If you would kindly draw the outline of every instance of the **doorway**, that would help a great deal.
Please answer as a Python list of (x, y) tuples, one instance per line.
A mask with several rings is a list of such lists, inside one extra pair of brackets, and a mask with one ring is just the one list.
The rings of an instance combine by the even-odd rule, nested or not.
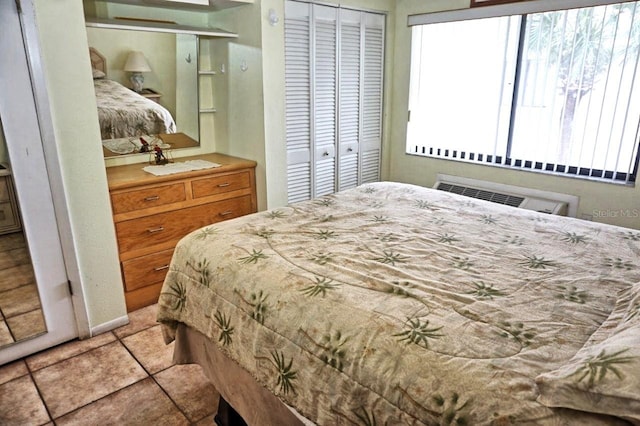
[(40, 67), (40, 62), (29, 67), (29, 57), (33, 58), (37, 53), (34, 46), (25, 44), (21, 19), (16, 3), (10, 1), (0, 3), (0, 25), (3, 29), (3, 35), (0, 39), (0, 51), (4, 57), (0, 64), (0, 121), (2, 119), (4, 159), (10, 168), (12, 190), (19, 210), (20, 227), (24, 240), (23, 255), (29, 258), (36, 287), (25, 291), (33, 302), (37, 300), (41, 314), (41, 320), (45, 328), (36, 333), (0, 348), (0, 365), (77, 337), (78, 333), (54, 207), (48, 172), (48, 167), (58, 167), (46, 163), (39, 119), (36, 107), (36, 96), (32, 84), (34, 67)]

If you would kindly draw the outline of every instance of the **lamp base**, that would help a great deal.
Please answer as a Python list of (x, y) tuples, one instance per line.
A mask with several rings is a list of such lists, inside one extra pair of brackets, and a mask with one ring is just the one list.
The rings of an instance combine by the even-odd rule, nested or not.
[(133, 72), (130, 77), (130, 82), (131, 80), (133, 90), (138, 93), (142, 93), (144, 81), (144, 77), (141, 73), (137, 72)]

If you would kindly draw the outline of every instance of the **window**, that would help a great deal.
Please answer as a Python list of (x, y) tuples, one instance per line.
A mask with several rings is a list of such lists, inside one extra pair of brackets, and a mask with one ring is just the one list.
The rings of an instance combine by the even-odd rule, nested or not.
[(409, 123), (407, 129), (407, 153), (625, 182), (635, 182), (638, 166), (638, 133), (640, 121), (640, 8), (636, 2), (542, 13), (413, 26)]

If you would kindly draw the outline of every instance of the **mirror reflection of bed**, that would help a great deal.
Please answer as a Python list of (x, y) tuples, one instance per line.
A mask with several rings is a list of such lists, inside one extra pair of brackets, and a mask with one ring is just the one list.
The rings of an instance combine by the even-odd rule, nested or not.
[[(148, 146), (174, 149), (199, 146), (197, 79), (197, 36), (184, 34), (165, 34), (106, 29), (93, 29), (95, 40), (115, 40), (110, 48), (104, 48), (110, 53), (109, 57), (94, 47), (89, 48), (104, 156), (109, 157), (148, 152)], [(129, 78), (131, 73), (125, 71), (127, 58), (132, 51), (141, 46), (143, 56), (147, 52), (150, 71), (144, 73), (145, 80), (143, 90), (139, 93), (133, 90)], [(152, 47), (155, 43), (163, 47), (160, 54)], [(145, 42), (139, 37), (150, 37), (151, 42)], [(126, 32), (133, 34), (125, 37)]]

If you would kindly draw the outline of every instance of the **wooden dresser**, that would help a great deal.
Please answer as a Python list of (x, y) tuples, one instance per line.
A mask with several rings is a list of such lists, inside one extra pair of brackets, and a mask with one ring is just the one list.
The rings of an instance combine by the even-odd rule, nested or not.
[(119, 256), (124, 284), (127, 310), (132, 311), (156, 302), (176, 244), (186, 234), (203, 226), (252, 213), (257, 211), (255, 180), (255, 162), (220, 154), (206, 154), (197, 156), (178, 158), (177, 162), (199, 159), (221, 164), (221, 167), (161, 176), (156, 176), (141, 170), (147, 164), (134, 164), (107, 168), (108, 182), (119, 250)]

